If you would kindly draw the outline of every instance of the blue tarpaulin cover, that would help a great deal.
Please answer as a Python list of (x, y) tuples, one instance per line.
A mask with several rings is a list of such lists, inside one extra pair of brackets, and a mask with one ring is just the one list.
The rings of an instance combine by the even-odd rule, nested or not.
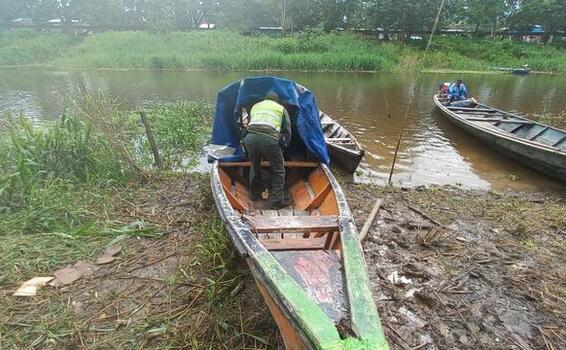
[(291, 136), (294, 138), (299, 136), (306, 147), (312, 154), (319, 158), (321, 162), (328, 164), (330, 160), (327, 150), (319, 117), (319, 111), (313, 93), (294, 81), (276, 77), (251, 77), (229, 84), (218, 93), (211, 143), (214, 145), (227, 146), (232, 148), (236, 151), (231, 155), (220, 157), (218, 161), (243, 161), (246, 157), (241, 142), (241, 136), (238, 121), (241, 116), (242, 107), (248, 107), (263, 100), (268, 93), (273, 92), (277, 93), (282, 104), (296, 107), (296, 118), (291, 118), (295, 124), (293, 130), (297, 131)]

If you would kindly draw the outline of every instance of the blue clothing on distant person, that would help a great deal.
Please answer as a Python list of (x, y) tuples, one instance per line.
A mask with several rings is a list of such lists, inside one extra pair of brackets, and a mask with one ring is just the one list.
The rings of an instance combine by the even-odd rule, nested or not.
[(468, 98), (468, 92), (466, 87), (464, 83), (460, 83), (456, 82), (451, 84), (448, 90), (448, 95), (451, 101), (453, 101), (464, 100)]

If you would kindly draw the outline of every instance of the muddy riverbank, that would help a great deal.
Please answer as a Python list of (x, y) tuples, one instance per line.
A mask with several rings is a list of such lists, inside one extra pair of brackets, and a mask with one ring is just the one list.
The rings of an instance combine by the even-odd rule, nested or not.
[[(513, 192), (501, 193), (463, 190), (455, 187), (431, 187), (406, 190), (342, 182), (358, 225), (362, 226), (375, 200), (381, 197), (383, 206), (364, 246), (375, 298), (392, 349), (562, 349), (566, 343), (566, 258), (565, 254), (566, 206), (563, 199)], [(207, 176), (179, 175), (159, 178), (150, 183), (133, 186), (126, 193), (116, 193), (111, 220), (124, 223), (141, 222), (161, 234), (160, 238), (134, 238), (115, 243), (123, 249), (110, 264), (98, 265), (92, 261), (92, 271), (70, 285), (42, 288), (36, 297), (26, 299), (11, 296), (21, 281), (0, 282), (0, 348), (21, 348), (34, 347), (51, 349), (74, 348), (178, 348), (275, 349), (284, 345), (244, 263), (234, 255), (216, 215)]]
[(372, 206), (366, 198), (379, 197), (384, 199), (383, 210), (364, 247), (375, 297), (390, 343), (394, 349), (559, 349), (566, 345), (565, 264), (566, 209), (560, 199), (511, 192), (503, 194), (491, 192), (464, 191), (453, 187), (418, 189), (409, 191), (366, 188), (355, 185), (348, 187), (350, 202), (359, 225)]

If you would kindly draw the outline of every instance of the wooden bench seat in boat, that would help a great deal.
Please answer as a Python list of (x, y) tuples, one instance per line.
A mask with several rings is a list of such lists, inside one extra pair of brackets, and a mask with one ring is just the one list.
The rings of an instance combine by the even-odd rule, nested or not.
[[(302, 168), (317, 168), (320, 164), (316, 162), (294, 161), (285, 161), (284, 164), (285, 167)], [(251, 167), (251, 161), (243, 161), (241, 162), (225, 162), (219, 163), (219, 166), (223, 168), (238, 167)], [(261, 167), (270, 167), (269, 161), (261, 161)]]
[(244, 221), (249, 223), (253, 232), (259, 233), (280, 232), (325, 232), (338, 230), (338, 216), (334, 215), (306, 216), (250, 216), (244, 215)]

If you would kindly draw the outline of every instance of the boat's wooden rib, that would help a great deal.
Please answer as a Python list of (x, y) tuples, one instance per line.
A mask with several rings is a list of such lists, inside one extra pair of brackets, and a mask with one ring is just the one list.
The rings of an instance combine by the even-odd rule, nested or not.
[[(315, 168), (319, 167), (319, 163), (313, 162), (307, 162), (289, 161), (285, 161), (284, 164), (285, 167), (294, 167), (311, 168)], [(251, 167), (251, 162), (247, 161), (242, 162), (224, 162), (220, 163), (220, 167)], [(262, 161), (261, 164), (262, 167), (270, 167), (270, 163), (267, 161)]]
[(471, 121), (489, 122), (504, 123), (509, 123), (528, 124), (533, 124), (532, 122), (528, 121), (512, 119), (492, 118), (466, 117), (466, 120)]
[(315, 168), (295, 164), (287, 168), (287, 191), (292, 203), (290, 207), (279, 210), (262, 209), (264, 200), (250, 201), (246, 190), (239, 187), (247, 182), (249, 167), (244, 164), (237, 166), (226, 166), (217, 162), (213, 165), (211, 182), (214, 196), (220, 215), (225, 222), (231, 240), (238, 251), (246, 259), (262, 295), (281, 332), (287, 349), (388, 349), (373, 299), (364, 259), (353, 220), (344, 195), (328, 167), (321, 165)]
[(330, 157), (334, 161), (348, 171), (352, 173), (356, 170), (364, 155), (365, 155), (365, 151), (353, 135), (341, 125), (325, 113), (320, 112), (320, 119)]
[(561, 180), (566, 181), (566, 131), (558, 128), (547, 125), (482, 104), (478, 104), (474, 107), (458, 107), (444, 106), (436, 94), (433, 99), (437, 107), (450, 121), (472, 134), (493, 145), (510, 156), (527, 166)]

